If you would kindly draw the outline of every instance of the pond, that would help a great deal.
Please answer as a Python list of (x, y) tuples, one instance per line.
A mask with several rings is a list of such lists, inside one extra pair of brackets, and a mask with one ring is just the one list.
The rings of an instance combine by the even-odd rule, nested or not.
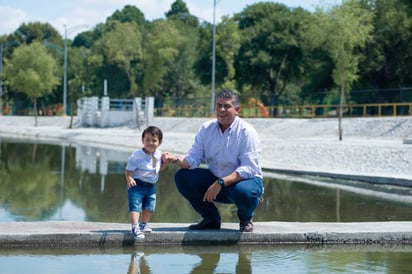
[[(18, 142), (1, 138), (0, 151), (0, 221), (54, 221), (59, 220), (109, 222), (128, 222), (127, 190), (124, 175), (125, 161), (131, 152), (119, 151), (76, 144), (64, 145), (55, 145), (25, 142)], [(386, 186), (355, 182), (305, 177), (291, 177), (265, 173), (265, 191), (264, 200), (257, 210), (254, 221), (329, 222), (388, 221), (412, 221), (412, 189), (392, 186)], [(156, 211), (153, 215), (152, 222), (197, 222), (199, 217), (177, 191), (173, 179), (176, 169), (172, 165), (162, 172), (157, 187), (158, 202)], [(237, 222), (236, 209), (226, 206), (220, 207), (223, 222)]]
[[(92, 273), (317, 273), (321, 272), (336, 273), (405, 273), (412, 268), (412, 250), (410, 246), (358, 246), (354, 247), (292, 246), (249, 246), (177, 247), (163, 246), (159, 247), (138, 247), (114, 249), (62, 249), (29, 249), (17, 250), (0, 248), (0, 273), (70, 273), (77, 271)], [(57, 221), (61, 220), (129, 223), (124, 168), (127, 158), (131, 152), (76, 144), (52, 144), (5, 138), (0, 138), (0, 222), (31, 221)], [(394, 221), (412, 221), (412, 189), (393, 186), (376, 185), (352, 181), (344, 181), (304, 176), (295, 177), (265, 172), (265, 199), (257, 209), (255, 221), (329, 222)], [(173, 181), (175, 167), (171, 166), (162, 172), (157, 187), (158, 202), (156, 211), (152, 217), (152, 222), (197, 222), (199, 217), (177, 191)], [(223, 222), (238, 222), (235, 207), (219, 206)]]
[(16, 250), (0, 251), (0, 257), (1, 273), (86, 273), (90, 274), (107, 273), (177, 273), (181, 274), (192, 273), (238, 273), (245, 274), (256, 273), (260, 274), (289, 273), (409, 273), (412, 265), (411, 259), (412, 249), (408, 247), (384, 246), (349, 246), (330, 246), (326, 247), (310, 246), (279, 246), (157, 246), (133, 248), (99, 249), (89, 249), (55, 250), (36, 249), (30, 250)]

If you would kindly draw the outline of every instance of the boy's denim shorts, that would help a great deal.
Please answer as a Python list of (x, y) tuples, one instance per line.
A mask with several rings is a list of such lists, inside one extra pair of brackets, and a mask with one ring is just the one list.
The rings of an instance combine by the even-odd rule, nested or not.
[(155, 184), (144, 182), (135, 178), (136, 186), (129, 188), (128, 192), (129, 212), (142, 212), (142, 210), (155, 211), (156, 203), (156, 199)]

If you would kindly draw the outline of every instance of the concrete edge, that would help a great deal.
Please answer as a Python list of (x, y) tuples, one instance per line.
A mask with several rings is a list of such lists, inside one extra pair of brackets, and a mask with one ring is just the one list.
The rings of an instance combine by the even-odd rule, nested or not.
[(263, 171), (279, 173), (289, 175), (307, 175), (323, 177), (331, 178), (348, 180), (359, 181), (376, 184), (389, 185), (393, 185), (405, 187), (412, 187), (412, 179), (402, 178), (398, 178), (382, 176), (376, 176), (357, 174), (345, 174), (333, 172), (316, 171), (302, 170), (291, 169), (279, 168), (263, 168)]
[(0, 247), (14, 248), (29, 247), (114, 247), (140, 245), (273, 245), (299, 245), (303, 244), (318, 245), (331, 245), (360, 244), (364, 245), (381, 244), (412, 245), (412, 222), (377, 222), (343, 223), (301, 223), (279, 222), (255, 222), (255, 232), (249, 233), (242, 233), (237, 230), (238, 224), (230, 223), (223, 223), (221, 230), (189, 231), (186, 224), (153, 223), (153, 232), (147, 234), (144, 240), (135, 241), (130, 232), (130, 224), (79, 222), (56, 222), (32, 222), (0, 223)]
[(70, 233), (48, 234), (4, 235), (0, 235), (0, 247), (65, 247), (121, 247), (137, 245), (247, 245), (287, 245), (318, 244), (326, 245), (347, 244), (381, 244), (412, 245), (412, 232), (395, 234), (388, 232), (348, 233), (294, 233), (288, 234), (274, 233), (266, 234), (254, 233), (242, 234), (238, 232), (219, 232), (203, 231), (202, 234), (190, 232), (168, 232), (158, 233), (154, 232), (147, 235), (145, 239), (141, 241), (135, 241), (130, 233), (126, 232), (88, 233)]
[(410, 138), (406, 138), (403, 140), (403, 144), (412, 144), (412, 137), (408, 137)]

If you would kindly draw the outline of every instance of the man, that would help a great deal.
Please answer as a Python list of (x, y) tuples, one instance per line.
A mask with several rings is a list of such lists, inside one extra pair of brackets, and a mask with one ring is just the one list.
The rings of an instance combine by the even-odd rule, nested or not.
[[(221, 229), (221, 218), (214, 202), (234, 204), (237, 206), (237, 213), (240, 223), (240, 232), (253, 232), (253, 226), (252, 219), (263, 192), (263, 179), (261, 167), (259, 161), (261, 150), (261, 144), (256, 130), (248, 123), (238, 117), (240, 109), (240, 98), (238, 94), (230, 90), (224, 90), (217, 95), (215, 109), (217, 118), (207, 122), (202, 125), (189, 152), (182, 158), (169, 153), (165, 153), (164, 160), (171, 162), (182, 168), (175, 173), (175, 181), (178, 191), (189, 201), (192, 206), (203, 218), (199, 223), (189, 226), (190, 230)], [(208, 169), (198, 167), (201, 163), (207, 163)]]

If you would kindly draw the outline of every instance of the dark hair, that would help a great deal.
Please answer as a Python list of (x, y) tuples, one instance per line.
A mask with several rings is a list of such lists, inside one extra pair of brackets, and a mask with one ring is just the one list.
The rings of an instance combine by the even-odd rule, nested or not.
[(154, 126), (148, 126), (142, 133), (142, 139), (144, 138), (145, 134), (152, 134), (150, 135), (158, 137), (159, 141), (162, 141), (163, 135), (162, 131), (158, 127)]
[(229, 89), (227, 89), (219, 92), (216, 97), (219, 98), (229, 98), (233, 100), (232, 104), (236, 107), (240, 106), (240, 95), (237, 93)]

